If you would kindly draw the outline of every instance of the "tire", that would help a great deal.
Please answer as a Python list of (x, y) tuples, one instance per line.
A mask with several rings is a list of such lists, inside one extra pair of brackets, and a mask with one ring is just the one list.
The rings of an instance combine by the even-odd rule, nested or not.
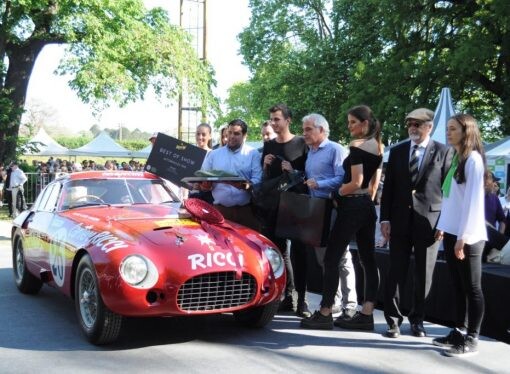
[(29, 272), (26, 265), (25, 257), (24, 253), (23, 244), (21, 239), (19, 236), (15, 238), (14, 243), (12, 250), (13, 271), (14, 275), (14, 279), (17, 287), (19, 291), (25, 294), (37, 294), (40, 290), (43, 284), (41, 280)]
[(266, 326), (270, 322), (271, 322), (275, 314), (277, 313), (280, 302), (278, 299), (268, 304), (261, 306), (242, 311), (234, 312), (234, 316), (237, 322), (247, 327), (257, 328), (261, 328)]
[(80, 326), (87, 338), (92, 344), (99, 345), (107, 344), (115, 341), (118, 337), (120, 333), (122, 325), (122, 316), (112, 312), (105, 305), (100, 294), (97, 276), (90, 256), (86, 255), (80, 261), (77, 268), (75, 282), (75, 308)]

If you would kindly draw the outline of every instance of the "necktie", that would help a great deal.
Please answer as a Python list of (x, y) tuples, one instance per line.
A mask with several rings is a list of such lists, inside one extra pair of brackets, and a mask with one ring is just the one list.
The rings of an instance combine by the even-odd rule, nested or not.
[(409, 167), (411, 179), (411, 183), (413, 187), (417, 184), (416, 183), (418, 175), (418, 160), (419, 162), (418, 154), (418, 145), (413, 145), (409, 163)]

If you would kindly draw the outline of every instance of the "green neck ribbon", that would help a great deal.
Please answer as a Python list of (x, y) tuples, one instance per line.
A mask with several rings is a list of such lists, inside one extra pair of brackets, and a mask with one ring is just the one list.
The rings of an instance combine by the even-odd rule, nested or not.
[(458, 156), (459, 155), (455, 154), (452, 160), (451, 166), (442, 185), (443, 196), (445, 197), (449, 197), (451, 187), (452, 179), (456, 172), (458, 164)]

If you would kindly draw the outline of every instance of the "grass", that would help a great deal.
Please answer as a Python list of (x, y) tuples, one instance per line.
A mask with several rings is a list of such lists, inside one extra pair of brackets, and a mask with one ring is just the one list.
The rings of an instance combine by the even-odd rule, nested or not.
[(9, 220), (12, 219), (8, 217), (8, 210), (7, 206), (4, 205), (4, 206), (0, 208), (0, 220)]

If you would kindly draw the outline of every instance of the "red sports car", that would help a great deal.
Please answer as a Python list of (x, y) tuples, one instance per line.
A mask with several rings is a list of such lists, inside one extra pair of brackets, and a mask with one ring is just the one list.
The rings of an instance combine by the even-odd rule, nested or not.
[(15, 219), (12, 234), (13, 268), (16, 285), (21, 292), (35, 295), (45, 283), (57, 288), (74, 300), (79, 323), (90, 342), (102, 345), (113, 341), (119, 336), (124, 316), (178, 316), (214, 314), (232, 312), (235, 318), (244, 325), (262, 327), (271, 321), (277, 309), (285, 284), (285, 273), (283, 259), (273, 243), (257, 232), (224, 219), (214, 207), (197, 199), (188, 199), (182, 203), (171, 190), (167, 182), (150, 173), (114, 171), (97, 171), (70, 174), (52, 182), (41, 192), (31, 209), (24, 212)]

